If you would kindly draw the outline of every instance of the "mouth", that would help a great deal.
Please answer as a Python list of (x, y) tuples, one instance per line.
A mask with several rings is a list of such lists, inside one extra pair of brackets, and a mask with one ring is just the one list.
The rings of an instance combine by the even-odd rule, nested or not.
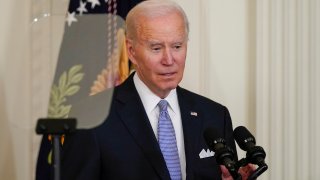
[(177, 73), (175, 72), (169, 72), (167, 73), (160, 73), (161, 76), (169, 77), (175, 75)]
[(172, 72), (168, 73), (160, 73), (160, 76), (167, 78), (169, 78), (173, 77), (176, 73), (177, 72)]

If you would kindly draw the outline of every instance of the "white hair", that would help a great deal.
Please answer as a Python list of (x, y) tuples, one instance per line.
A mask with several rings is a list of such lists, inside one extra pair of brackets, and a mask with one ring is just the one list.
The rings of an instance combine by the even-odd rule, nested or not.
[(153, 18), (163, 16), (173, 12), (179, 13), (182, 17), (183, 18), (186, 30), (187, 37), (188, 37), (189, 31), (189, 23), (186, 15), (182, 8), (176, 3), (174, 1), (168, 0), (146, 0), (138, 4), (130, 10), (126, 18), (127, 37), (131, 39), (135, 38), (137, 34), (137, 27), (139, 27), (139, 23), (144, 23), (139, 21), (139, 18), (142, 17)]

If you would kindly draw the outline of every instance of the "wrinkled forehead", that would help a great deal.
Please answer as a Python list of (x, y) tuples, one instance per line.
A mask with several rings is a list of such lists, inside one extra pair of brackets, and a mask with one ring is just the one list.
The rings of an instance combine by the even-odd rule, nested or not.
[(166, 38), (183, 39), (187, 39), (188, 35), (185, 24), (183, 18), (178, 12), (174, 12), (174, 13), (162, 15), (163, 16), (151, 17), (143, 17), (139, 19), (135, 27), (136, 34), (136, 38), (151, 39), (156, 37), (161, 38)]

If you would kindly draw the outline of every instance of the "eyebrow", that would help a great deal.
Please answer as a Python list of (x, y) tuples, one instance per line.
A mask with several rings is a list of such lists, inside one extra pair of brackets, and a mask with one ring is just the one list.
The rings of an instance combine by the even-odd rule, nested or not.
[(153, 46), (154, 45), (162, 45), (165, 43), (160, 41), (154, 40), (145, 40), (145, 42), (149, 45)]
[[(150, 46), (154, 46), (159, 45), (163, 46), (165, 43), (161, 41), (153, 40), (145, 40), (145, 43), (149, 45)], [(185, 42), (185, 40), (184, 39), (180, 39), (182, 40), (174, 41), (171, 43), (169, 44), (173, 45), (186, 43)]]

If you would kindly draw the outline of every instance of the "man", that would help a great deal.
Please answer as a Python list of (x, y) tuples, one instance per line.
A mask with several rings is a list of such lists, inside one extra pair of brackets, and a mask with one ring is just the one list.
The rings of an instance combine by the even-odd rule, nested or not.
[[(126, 20), (127, 32), (127, 49), (130, 60), (135, 65), (136, 71), (121, 85), (115, 88), (110, 113), (105, 122), (100, 126), (91, 130), (82, 130), (67, 137), (63, 148), (62, 169), (62, 179), (74, 180), (103, 179), (129, 179), (146, 180), (161, 179), (165, 180), (172, 179), (231, 179), (230, 175), (223, 166), (222, 171), (213, 156), (205, 158), (199, 155), (202, 150), (209, 150), (203, 137), (203, 131), (210, 126), (219, 130), (229, 146), (235, 149), (231, 119), (227, 108), (206, 98), (186, 90), (178, 86), (183, 76), (187, 51), (188, 35), (189, 30), (187, 17), (181, 8), (175, 3), (165, 0), (149, 0), (141, 3), (134, 7), (129, 13)], [(160, 110), (160, 106), (164, 103), (166, 108)]]

